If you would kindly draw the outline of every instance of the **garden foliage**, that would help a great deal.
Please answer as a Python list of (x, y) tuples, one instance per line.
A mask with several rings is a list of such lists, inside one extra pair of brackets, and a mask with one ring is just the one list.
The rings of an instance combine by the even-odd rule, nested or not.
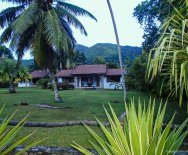
[[(166, 103), (162, 108), (162, 103), (161, 103), (157, 113), (156, 119), (154, 119), (155, 104), (155, 100), (152, 102), (150, 99), (149, 104), (147, 109), (144, 103), (143, 105), (139, 100), (138, 109), (137, 111), (133, 99), (130, 104), (131, 105), (126, 105), (125, 112), (126, 110), (126, 117), (123, 123), (123, 127), (119, 121), (112, 107), (110, 105), (110, 113), (104, 108), (107, 117), (109, 122), (110, 126), (109, 128), (104, 126), (102, 122), (97, 119), (98, 124), (99, 123), (100, 127), (106, 137), (104, 139), (100, 136), (88, 126), (85, 125), (86, 128), (92, 136), (96, 142), (90, 141), (90, 143), (96, 150), (100, 155), (135, 155), (133, 154), (140, 155), (156, 155), (161, 154), (166, 155), (170, 155), (174, 154), (181, 144), (186, 136), (188, 132), (183, 130), (188, 121), (188, 117), (179, 128), (176, 128), (171, 131), (172, 123), (174, 119), (175, 115), (172, 118), (164, 130), (162, 129), (163, 125), (163, 121), (165, 113), (166, 107)], [(75, 142), (72, 146), (77, 149), (81, 152), (86, 155), (92, 155), (94, 154), (83, 147), (76, 143)]]

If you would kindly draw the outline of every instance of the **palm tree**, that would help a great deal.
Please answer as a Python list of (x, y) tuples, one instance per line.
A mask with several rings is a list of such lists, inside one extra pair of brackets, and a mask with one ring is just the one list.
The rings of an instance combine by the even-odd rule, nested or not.
[(55, 82), (54, 73), (57, 67), (59, 57), (69, 57), (71, 54), (75, 44), (76, 40), (74, 39), (70, 25), (72, 25), (77, 28), (85, 35), (88, 35), (84, 27), (80, 21), (75, 16), (87, 16), (95, 20), (96, 19), (92, 14), (85, 10), (79, 7), (65, 2), (65, 0), (5, 0), (5, 1), (14, 3), (18, 4), (18, 6), (5, 9), (5, 10), (0, 13), (0, 25), (2, 28), (8, 25), (8, 26), (4, 31), (1, 38), (2, 42), (7, 42), (11, 40), (10, 47), (16, 51), (18, 56), (18, 61), (22, 58), (24, 54), (27, 49), (31, 49), (31, 54), (33, 55), (36, 62), (39, 66), (45, 69), (49, 68), (51, 75), (51, 80), (53, 85), (55, 97), (55, 101), (59, 102), (62, 100), (58, 93), (56, 84)]
[(166, 89), (164, 90), (169, 92), (169, 96), (173, 97), (171, 96), (179, 97), (180, 105), (182, 102), (182, 98), (184, 93), (184, 91), (188, 99), (188, 44), (188, 40), (187, 42), (188, 36), (188, 11), (187, 6), (188, 8), (188, 2), (186, 0), (180, 1), (179, 1), (176, 8), (174, 6), (174, 11), (171, 16), (168, 17), (163, 23), (161, 27), (160, 37), (157, 43), (155, 48), (151, 51), (148, 64), (148, 77), (152, 80), (158, 76), (162, 76), (164, 79), (164, 85)]
[[(109, 9), (113, 25), (115, 35), (117, 44), (117, 48), (119, 59), (120, 67), (123, 71), (124, 69), (122, 58), (121, 50), (120, 46), (118, 33), (115, 20), (113, 12), (111, 5), (110, 0), (107, 0), (107, 2)], [(127, 98), (126, 87), (125, 82), (125, 78), (124, 71), (122, 73), (123, 90), (124, 94), (124, 100), (125, 102)]]
[(26, 68), (20, 65), (18, 66), (16, 62), (16, 61), (9, 59), (2, 59), (0, 62), (0, 81), (9, 81), (9, 93), (16, 93), (15, 84), (16, 78), (24, 79), (28, 79), (29, 77), (29, 73), (28, 73)]

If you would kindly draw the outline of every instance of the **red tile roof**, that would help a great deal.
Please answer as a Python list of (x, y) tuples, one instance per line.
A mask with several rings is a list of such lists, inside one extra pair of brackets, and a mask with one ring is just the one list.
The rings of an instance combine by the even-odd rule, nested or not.
[(73, 75), (72, 74), (73, 70), (63, 70), (59, 71), (55, 76), (58, 77), (72, 77)]
[(109, 76), (123, 75), (122, 74), (123, 70), (121, 69), (107, 69), (106, 75)]
[(36, 70), (31, 73), (32, 78), (43, 78), (47, 76), (49, 74), (48, 71), (44, 70)]
[[(103, 74), (109, 76), (117, 76), (122, 74), (123, 70), (121, 69), (106, 69), (106, 65), (80, 65), (74, 70), (62, 70), (58, 72), (55, 76), (58, 77), (73, 77), (75, 75), (79, 75), (94, 74)], [(127, 74), (125, 71), (124, 74)]]
[(106, 72), (106, 65), (79, 65), (72, 73), (73, 75), (77, 75), (90, 74), (105, 74)]

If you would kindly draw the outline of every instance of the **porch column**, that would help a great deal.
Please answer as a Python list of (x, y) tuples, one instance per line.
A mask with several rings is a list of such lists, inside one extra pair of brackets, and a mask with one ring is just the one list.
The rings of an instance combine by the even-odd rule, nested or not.
[(123, 81), (122, 76), (120, 76), (120, 81), (122, 84)]
[(77, 78), (79, 77), (75, 76), (74, 79), (74, 86), (77, 87), (78, 87), (77, 82)]
[(81, 77), (80, 76), (78, 77), (79, 81), (79, 87), (81, 87)]
[(103, 88), (104, 88), (104, 75), (102, 76), (100, 76), (100, 87)]

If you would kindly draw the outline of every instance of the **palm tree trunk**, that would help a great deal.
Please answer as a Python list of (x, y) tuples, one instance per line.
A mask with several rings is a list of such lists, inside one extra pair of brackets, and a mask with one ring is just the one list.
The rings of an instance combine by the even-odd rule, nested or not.
[(56, 83), (55, 78), (53, 73), (50, 73), (51, 82), (54, 92), (55, 102), (59, 102), (58, 103), (62, 102), (62, 98), (60, 97), (58, 92)]
[(127, 97), (126, 88), (125, 81), (124, 68), (122, 60), (122, 56), (120, 47), (119, 38), (118, 34), (115, 20), (112, 8), (110, 2), (110, 0), (107, 0), (107, 2), (111, 16), (112, 21), (115, 34), (117, 44), (117, 48), (119, 59), (120, 67), (123, 71), (122, 76), (123, 87), (124, 97), (124, 101), (126, 101)]
[(9, 81), (9, 93), (16, 93), (16, 91), (13, 81)]

